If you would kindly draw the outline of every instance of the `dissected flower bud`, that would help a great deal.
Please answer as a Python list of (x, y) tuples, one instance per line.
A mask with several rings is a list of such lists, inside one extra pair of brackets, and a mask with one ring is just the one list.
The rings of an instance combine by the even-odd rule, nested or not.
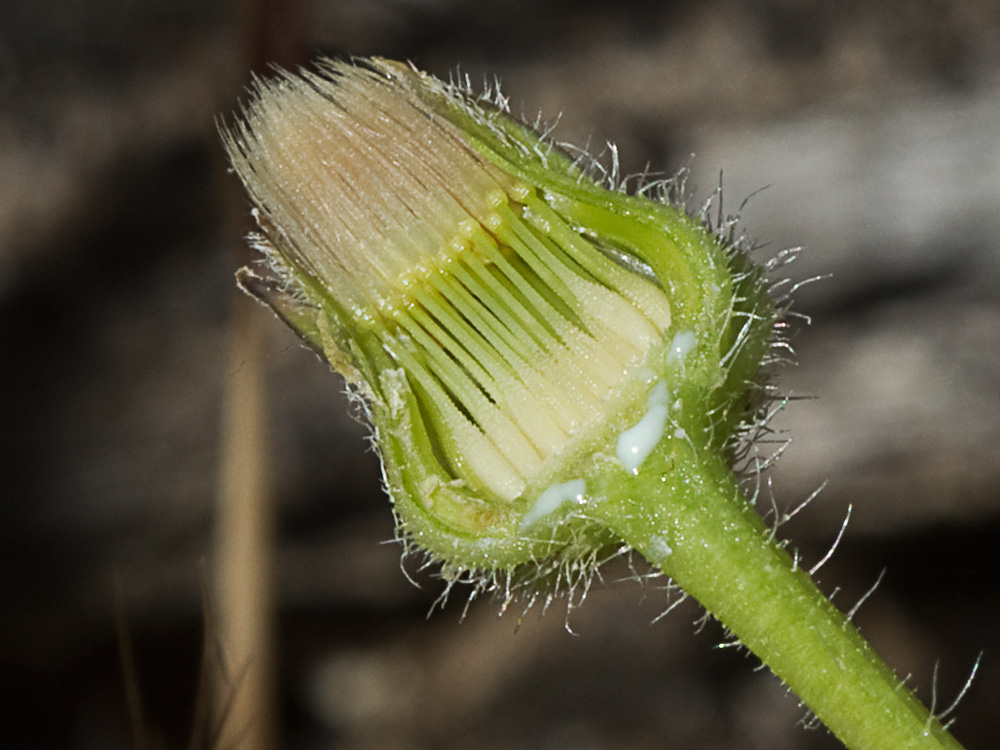
[(274, 308), (365, 396), (402, 534), (445, 564), (449, 575), (502, 575), (598, 558), (598, 550), (620, 542), (588, 512), (613, 483), (638, 473), (653, 450), (670, 452), (672, 444), (720, 452), (751, 405), (751, 381), (767, 349), (775, 313), (746, 257), (672, 205), (604, 188), (559, 149), (497, 107), (400, 64), (372, 59), (357, 65), (322, 61), (317, 70), (260, 82), (241, 120), (224, 135), (229, 156), (257, 207), (262, 234), (256, 244), (270, 259), (272, 279), (244, 269), (240, 283)]

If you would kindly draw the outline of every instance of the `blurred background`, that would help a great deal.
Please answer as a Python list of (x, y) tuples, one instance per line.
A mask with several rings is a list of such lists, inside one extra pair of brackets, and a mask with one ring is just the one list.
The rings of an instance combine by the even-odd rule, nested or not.
[[(476, 601), (462, 623), (462, 593), (428, 619), (441, 587), (432, 570), (403, 572), (376, 460), (339, 380), (269, 314), (235, 293), (232, 272), (249, 258), (242, 241), (249, 206), (224, 161), (215, 126), (244, 98), (249, 71), (273, 60), (292, 66), (317, 54), (400, 57), (445, 78), (459, 66), (475, 82), (497, 74), (515, 111), (562, 118), (557, 137), (598, 151), (615, 141), (625, 173), (690, 166), (699, 199), (723, 181), (730, 210), (754, 193), (743, 214), (765, 257), (783, 247), (805, 246), (788, 273), (795, 281), (824, 276), (797, 293), (797, 310), (813, 319), (793, 335), (800, 365), (783, 373), (783, 388), (796, 399), (776, 423), (794, 441), (771, 475), (776, 503), (792, 508), (828, 479), (820, 497), (783, 529), (808, 566), (823, 558), (851, 505), (851, 523), (818, 581), (846, 611), (887, 571), (856, 620), (893, 667), (941, 711), (959, 694), (981, 650), (983, 665), (958, 710), (954, 732), (969, 750), (995, 747), (1000, 734), (1000, 449), (1000, 6), (993, 0), (674, 2), (407, 0), (217, 0), (6, 0), (0, 26), (0, 466), (0, 732), (9, 747), (136, 748), (713, 748), (819, 749), (840, 747), (826, 732), (797, 726), (805, 711), (752, 657), (717, 646), (723, 633), (690, 602), (651, 625), (668, 601), (661, 582), (634, 583), (626, 566), (613, 566), (567, 623), (564, 606), (497, 618), (498, 602)], [(232, 655), (227, 639), (247, 618), (251, 658)]]

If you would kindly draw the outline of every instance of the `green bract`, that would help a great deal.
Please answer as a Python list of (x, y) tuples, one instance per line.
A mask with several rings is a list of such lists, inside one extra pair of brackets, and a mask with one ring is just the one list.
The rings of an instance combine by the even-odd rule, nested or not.
[(264, 237), (259, 240), (281, 282), (266, 284), (245, 270), (241, 281), (295, 327), (365, 396), (401, 530), (453, 573), (505, 573), (555, 559), (581, 558), (618, 541), (588, 513), (616, 481), (641, 471), (646, 455), (672, 452), (677, 447), (723, 451), (748, 409), (751, 381), (765, 354), (776, 313), (747, 259), (673, 205), (605, 189), (561, 151), (499, 109), (400, 64), (375, 59), (361, 67), (322, 61), (319, 71), (260, 84), (244, 120), (225, 140), (233, 164), (258, 206)]

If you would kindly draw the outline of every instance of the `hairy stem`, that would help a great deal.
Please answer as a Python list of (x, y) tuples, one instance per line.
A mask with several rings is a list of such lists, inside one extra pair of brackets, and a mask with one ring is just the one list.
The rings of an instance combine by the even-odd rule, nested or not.
[(651, 458), (637, 475), (604, 487), (604, 500), (590, 510), (697, 600), (790, 687), (850, 750), (923, 750), (962, 747), (901, 682), (841, 612), (832, 605), (802, 568), (798, 568), (746, 499), (725, 461), (714, 455), (699, 456), (688, 446)]

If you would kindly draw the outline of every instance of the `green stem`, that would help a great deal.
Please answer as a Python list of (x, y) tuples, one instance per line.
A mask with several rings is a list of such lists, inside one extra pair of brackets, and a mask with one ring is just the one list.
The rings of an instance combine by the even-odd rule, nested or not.
[(592, 508), (593, 513), (698, 601), (791, 688), (850, 750), (902, 750), (961, 749), (960, 745), (899, 680), (852, 625), (817, 588), (806, 571), (799, 569), (745, 498), (728, 466), (717, 456), (697, 457), (688, 445), (663, 455), (651, 455), (637, 476), (615, 480), (600, 488), (605, 499)]

